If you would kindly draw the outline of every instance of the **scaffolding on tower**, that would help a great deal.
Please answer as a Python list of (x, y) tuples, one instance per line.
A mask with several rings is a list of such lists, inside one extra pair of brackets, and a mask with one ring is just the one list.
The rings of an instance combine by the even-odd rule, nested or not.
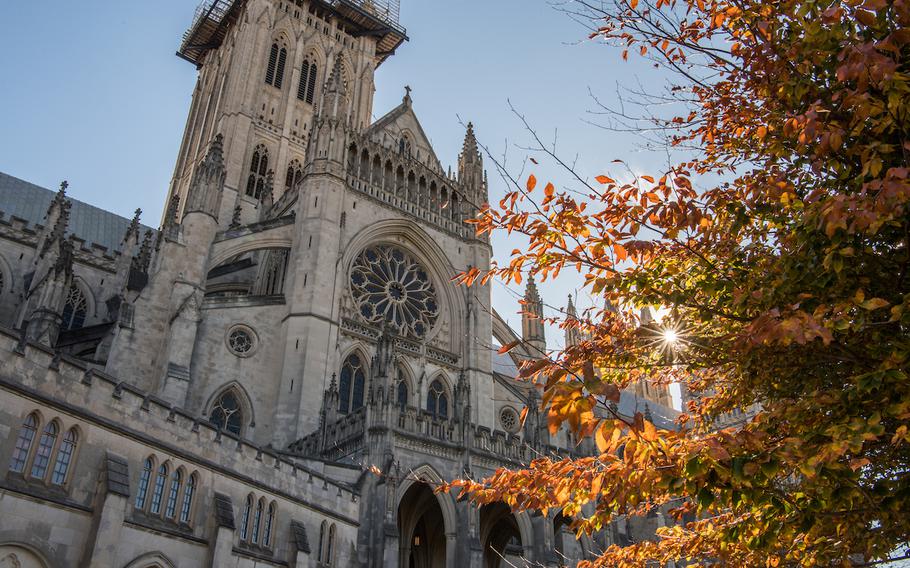
[[(392, 54), (407, 39), (406, 30), (400, 24), (400, 0), (310, 0), (311, 4), (319, 10), (339, 19), (348, 33), (355, 37), (366, 36), (374, 36), (378, 38), (376, 56), (379, 64)], [(206, 52), (219, 47), (226, 37), (227, 31), (239, 16), (247, 0), (203, 0), (196, 10), (191, 26), (185, 33), (177, 55), (201, 67)]]

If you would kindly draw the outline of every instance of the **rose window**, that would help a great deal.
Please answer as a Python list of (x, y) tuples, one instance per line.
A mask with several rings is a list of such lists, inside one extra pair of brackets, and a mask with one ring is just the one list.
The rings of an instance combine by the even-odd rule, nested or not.
[(351, 275), (351, 290), (359, 313), (366, 321), (377, 324), (387, 320), (403, 335), (423, 338), (437, 321), (439, 309), (435, 290), (426, 271), (416, 259), (398, 248), (387, 246), (378, 246), (366, 249), (356, 260)]
[(514, 409), (506, 407), (502, 409), (500, 416), (500, 422), (503, 428), (508, 432), (515, 433), (518, 429), (520, 420), (518, 414)]

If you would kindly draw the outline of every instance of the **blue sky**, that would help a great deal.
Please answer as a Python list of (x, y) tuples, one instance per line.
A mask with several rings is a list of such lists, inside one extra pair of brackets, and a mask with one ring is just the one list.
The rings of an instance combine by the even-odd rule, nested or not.
[[(0, 90), (0, 170), (51, 189), (67, 178), (71, 196), (128, 217), (139, 206), (146, 224), (158, 224), (197, 74), (193, 66), (173, 55), (196, 7), (195, 0), (93, 0), (86, 2), (43, 0), (27, 2), (5, 2), (0, 9), (0, 65), (5, 79)], [(579, 170), (590, 177), (609, 171), (614, 159), (626, 159), (636, 171), (657, 163), (654, 157), (636, 150), (636, 140), (587, 125), (594, 104), (588, 90), (609, 101), (614, 100), (617, 87), (640, 80), (654, 85), (655, 78), (646, 64), (621, 61), (620, 50), (587, 40), (587, 30), (542, 0), (402, 0), (401, 19), (411, 38), (378, 72), (375, 111), (377, 118), (400, 102), (405, 84), (412, 86), (415, 108), (444, 165), (455, 165), (464, 135), (460, 121), (474, 121), (479, 140), (499, 155), (507, 151), (510, 165), (519, 169), (527, 153), (516, 147), (527, 145), (528, 135), (509, 109), (509, 100), (549, 140), (556, 134), (561, 155), (579, 158)], [(539, 285), (547, 302), (562, 306), (580, 281), (565, 271), (558, 282)], [(499, 284), (494, 286), (494, 305), (516, 330), (521, 328), (516, 299)], [(567, 178), (544, 162), (534, 171), (541, 180), (551, 179), (558, 185)], [(498, 236), (494, 240), (495, 255), (503, 262), (517, 243)], [(491, 199), (497, 200), (506, 189), (490, 167)], [(550, 346), (562, 345), (561, 332), (549, 330)]]

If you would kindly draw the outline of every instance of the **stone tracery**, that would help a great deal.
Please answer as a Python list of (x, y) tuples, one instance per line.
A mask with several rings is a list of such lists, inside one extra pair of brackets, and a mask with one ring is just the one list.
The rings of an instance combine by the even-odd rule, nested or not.
[(361, 317), (370, 323), (376, 324), (388, 321), (403, 335), (422, 339), (434, 327), (439, 314), (439, 307), (435, 289), (424, 267), (410, 255), (397, 247), (384, 245), (367, 248), (356, 260), (350, 276), (351, 291)]

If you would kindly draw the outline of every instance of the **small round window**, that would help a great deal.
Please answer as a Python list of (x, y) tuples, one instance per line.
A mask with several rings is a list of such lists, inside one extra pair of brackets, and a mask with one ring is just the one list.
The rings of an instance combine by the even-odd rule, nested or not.
[(229, 331), (226, 338), (227, 346), (232, 353), (240, 357), (248, 357), (252, 355), (257, 345), (256, 336), (252, 329), (241, 325), (232, 327)]
[(508, 432), (513, 433), (517, 432), (519, 427), (519, 417), (516, 411), (509, 407), (504, 407), (500, 413), (500, 423), (503, 429)]

